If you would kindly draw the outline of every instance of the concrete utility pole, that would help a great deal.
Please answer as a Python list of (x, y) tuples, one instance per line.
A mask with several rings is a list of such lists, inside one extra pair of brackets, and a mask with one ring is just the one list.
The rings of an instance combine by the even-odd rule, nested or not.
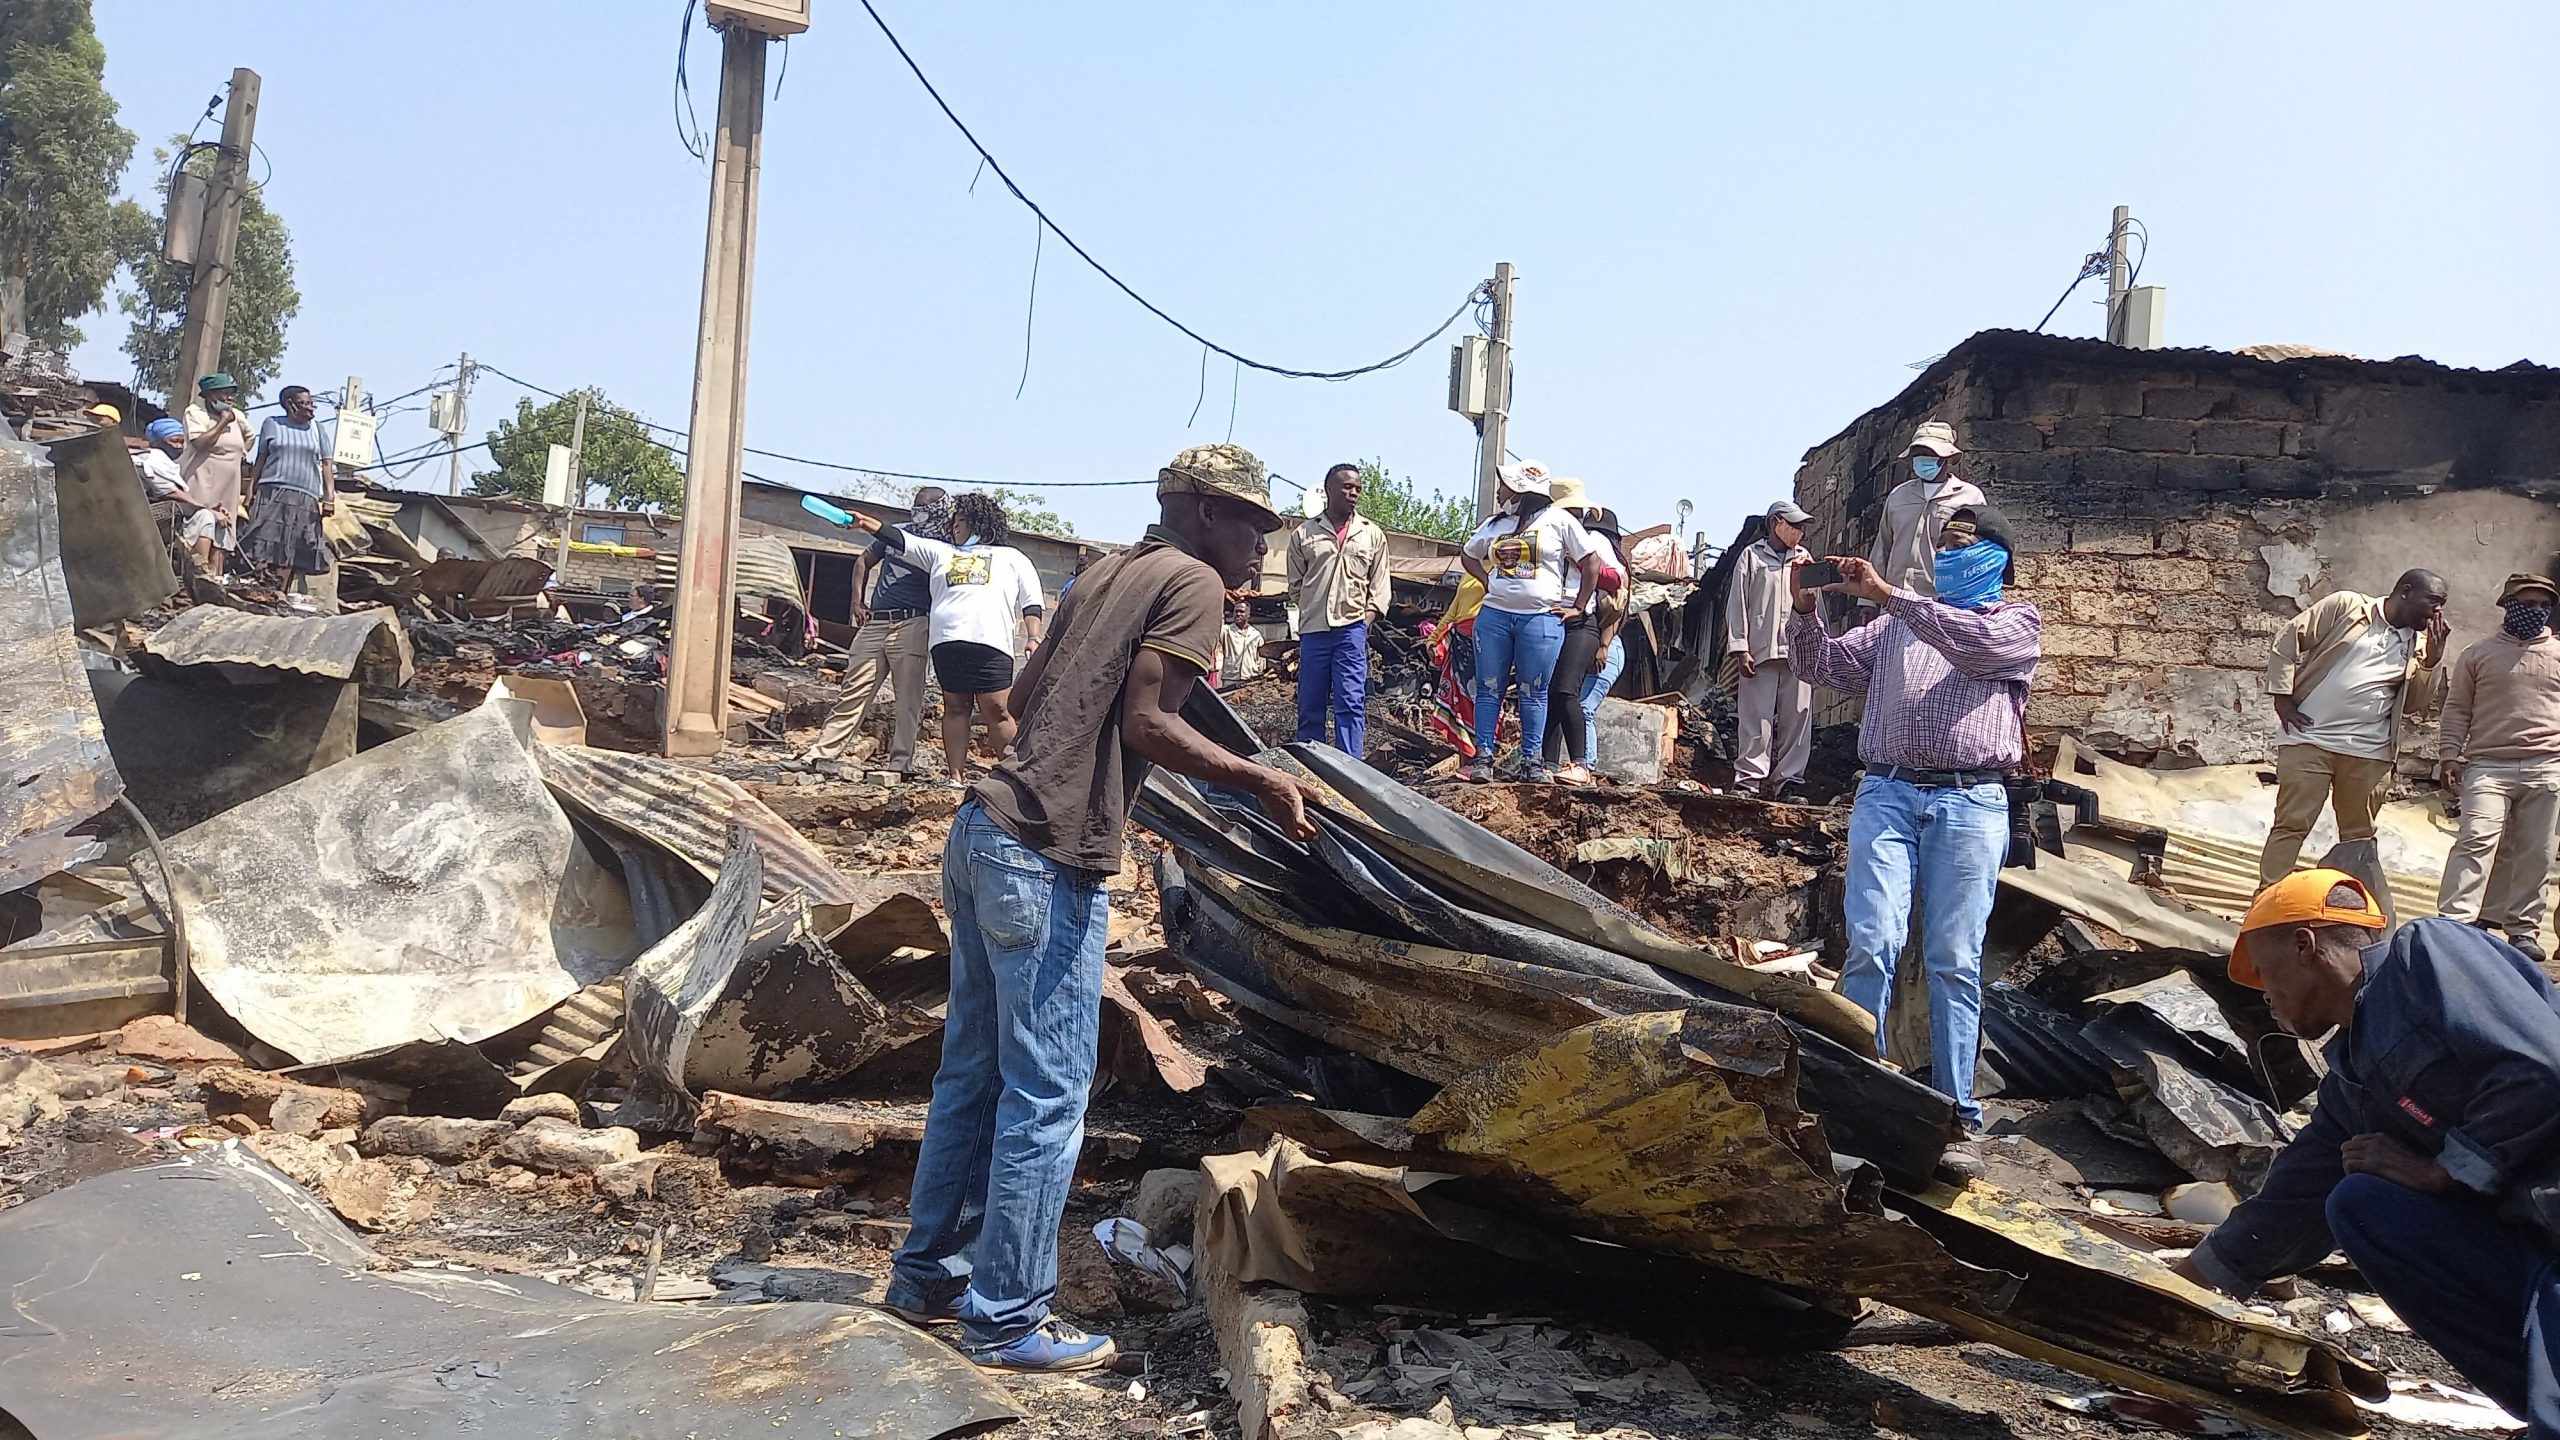
[(722, 76), (715, 138), (686, 479), (679, 575), (669, 648), (662, 746), (669, 756), (716, 754), (724, 743), (730, 684), (735, 552), (742, 479), (743, 421), (768, 35), (735, 19), (723, 29)]
[(583, 505), (585, 490), (583, 467), (583, 439), (591, 397), (583, 390), (578, 393), (570, 447), (568, 506), (563, 519), (556, 575), (564, 586), (568, 584), (568, 566), (578, 528), (578, 514)]
[(2124, 344), (2124, 301), (2128, 287), (2129, 269), (2126, 243), (2129, 231), (2129, 206), (2114, 206), (2108, 245), (2108, 277), (2105, 307), (2105, 339), (2112, 344)]
[(204, 232), (194, 251), (194, 261), (168, 406), (180, 411), (194, 398), (196, 381), (219, 368), (242, 204), (247, 191), (247, 175), (261, 85), (258, 73), (241, 67), (232, 73), (222, 135), (207, 200)]
[(459, 355), (457, 378), (447, 416), (448, 428), (445, 432), (449, 448), (448, 494), (457, 495), (461, 494), (461, 437), (467, 428), (467, 395), (474, 373), (474, 367), (467, 352)]
[(1492, 331), (1487, 361), (1486, 410), (1481, 423), (1481, 451), (1476, 513), (1479, 519), (1494, 514), (1498, 481), (1498, 467), (1505, 462), (1508, 412), (1511, 404), (1511, 359), (1513, 268), (1509, 262), (1498, 262), (1492, 284)]

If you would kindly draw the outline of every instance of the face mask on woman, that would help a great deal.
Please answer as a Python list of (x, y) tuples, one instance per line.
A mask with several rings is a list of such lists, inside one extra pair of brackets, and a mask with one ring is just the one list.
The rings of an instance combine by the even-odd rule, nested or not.
[(1911, 465), (1913, 476), (1925, 485), (1933, 484), (1939, 479), (1944, 463), (1935, 455), (1921, 454), (1912, 457)]

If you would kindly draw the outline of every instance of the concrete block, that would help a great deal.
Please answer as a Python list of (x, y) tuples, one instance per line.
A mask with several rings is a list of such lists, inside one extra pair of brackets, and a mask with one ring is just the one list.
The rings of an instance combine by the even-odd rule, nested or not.
[(2118, 653), (2116, 632), (2094, 625), (2048, 624), (2043, 627), (2041, 638), (2042, 654), (2047, 657), (2088, 657), (2111, 658)]
[(2150, 624), (2163, 631), (2190, 631), (2210, 634), (2230, 631), (2236, 619), (2235, 606), (2218, 594), (2165, 594), (2155, 597)]
[(2313, 403), (2308, 396), (2297, 396), (2280, 389), (2256, 387), (2241, 387), (2232, 392), (2220, 412), (2225, 418), (2259, 420), (2310, 420), (2314, 414)]
[(2160, 456), (2116, 450), (2090, 450), (2077, 457), (2077, 482), (2087, 488), (2149, 491), (2158, 483)]
[(2109, 419), (2103, 416), (2068, 416), (2057, 418), (2052, 422), (2046, 448), (2057, 450), (2079, 450), (2108, 448)]
[(2269, 422), (2208, 420), (2194, 426), (2195, 451), (2200, 454), (2209, 454), (2266, 457), (2280, 455), (2284, 450), (2285, 426)]
[(2066, 694), (2046, 693), (2040, 686), (2030, 697), (2027, 718), (2030, 728), (2073, 728), (2083, 725), (2093, 716), (2101, 702), (2101, 697), (2093, 694)]
[(1990, 491), (2013, 491), (2021, 488), (2066, 486), (2073, 482), (2075, 471), (2073, 457), (2068, 452), (2037, 451), (1969, 456), (1970, 473)]
[(2269, 644), (2265, 637), (2246, 633), (2226, 633), (2209, 636), (2207, 654), (2208, 662), (2219, 667), (2257, 671), (2262, 669), (2268, 656)]
[(2035, 452), (2045, 448), (2045, 436), (2037, 426), (2024, 420), (1976, 419), (1965, 422), (1961, 427), (1960, 440), (1969, 452), (1978, 457), (1984, 452)]
[(1669, 707), (1608, 698), (1601, 701), (1593, 737), (1595, 769), (1605, 777), (1626, 784), (1652, 785), (1661, 783), (1670, 771), (1678, 733), (1678, 713)]
[(2132, 451), (2178, 454), (2189, 453), (2193, 448), (2197, 425), (2189, 421), (2155, 418), (2130, 417), (2117, 419), (2110, 427), (2109, 438), (2113, 448)]
[(2243, 462), (2236, 457), (2181, 455), (2158, 456), (2154, 479), (2157, 487), (2162, 491), (2183, 490), (2205, 492), (2220, 492), (2240, 489), (2246, 484)]
[(637, 1132), (621, 1127), (585, 1131), (570, 1123), (545, 1116), (532, 1122), (501, 1143), (495, 1158), (504, 1163), (551, 1173), (587, 1173), (607, 1165), (640, 1157)]
[[(2023, 518), (2011, 515), (2011, 533), (2020, 555), (2068, 549), (2068, 526), (2061, 521), (2040, 517)], [(2066, 457), (2053, 457), (2064, 458), (2064, 468), (2067, 475), (2068, 465)]]
[(2155, 530), (2148, 521), (2131, 518), (2093, 518), (2072, 520), (2069, 525), (2070, 550), (2133, 556), (2148, 556), (2155, 550)]
[(2269, 458), (2242, 461), (2242, 484), (2254, 491), (2267, 494), (2302, 496), (2315, 496), (2322, 493), (2324, 470), (2319, 463), (2302, 459)]
[(2118, 632), (2118, 654), (2121, 659), (2153, 665), (2187, 665), (2201, 663), (2205, 658), (2205, 644), (2203, 635), (2186, 632), (2142, 629)]
[(2182, 527), (2181, 548), (2186, 555), (2207, 560), (2237, 559), (2251, 552), (2253, 547), (2246, 543), (2242, 529), (2236, 524), (2217, 522), (2191, 522)]
[(2187, 420), (2201, 420), (2213, 414), (2234, 393), (2227, 387), (2177, 387), (2153, 385), (2146, 387), (2144, 395), (2144, 414), (2148, 417)]
[(2156, 557), (2144, 559), (2131, 559), (2121, 562), (2125, 583), (2133, 588), (2161, 592), (2193, 592), (2203, 590), (2213, 583), (2213, 567), (2203, 561), (2185, 558)]
[[(2041, 593), (2064, 594), (2076, 592), (2112, 592), (2123, 583), (2122, 562), (2107, 556), (2066, 552), (2041, 556), (2019, 557), (2019, 581)], [(2032, 577), (2027, 569), (2030, 558), (2037, 562)]]
[(2082, 384), (2075, 387), (2068, 408), (2068, 413), (2077, 416), (2111, 416), (2138, 417), (2143, 414), (2143, 384), (2138, 380), (2127, 379)]
[[(2049, 627), (2056, 623), (2080, 625), (2110, 626), (2124, 623), (2120, 592), (2112, 590), (2067, 590), (2031, 597), (2039, 604)], [(2048, 644), (2045, 653), (2050, 656), (2055, 653)]]

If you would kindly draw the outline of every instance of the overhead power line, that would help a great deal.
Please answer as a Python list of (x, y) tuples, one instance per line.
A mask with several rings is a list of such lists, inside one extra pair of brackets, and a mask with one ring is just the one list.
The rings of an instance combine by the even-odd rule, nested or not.
[(1485, 287), (1478, 285), (1432, 332), (1383, 360), (1343, 370), (1296, 369), (1258, 361), (1215, 342), (1178, 319), (1124, 281), (1068, 234), (1028, 195), (954, 111), (869, 0), (862, 0), (864, 9), (936, 105), (978, 155), (985, 168), (992, 170), (1019, 201), (1032, 211), (1048, 233), (1053, 233), (1093, 270), (1130, 299), (1180, 333), (1244, 367), (1286, 378), (1341, 381), (1394, 368), (1443, 335), (1476, 304)]

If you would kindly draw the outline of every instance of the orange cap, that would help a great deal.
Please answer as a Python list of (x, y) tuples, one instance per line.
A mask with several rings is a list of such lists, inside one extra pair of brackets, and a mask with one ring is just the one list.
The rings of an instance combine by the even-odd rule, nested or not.
[[(2379, 931), (2387, 922), (2362, 881), (2338, 869), (2315, 868), (2293, 872), (2260, 891), (2239, 926), (2242, 937), (2258, 929), (2297, 924), (2346, 924)], [(2230, 979), (2253, 988), (2264, 989), (2264, 980), (2246, 954), (2245, 946), (2236, 943), (2229, 960)], [(2354, 890), (2363, 902), (2358, 908), (2341, 908), (2329, 904), (2330, 893), (2341, 886)]]

